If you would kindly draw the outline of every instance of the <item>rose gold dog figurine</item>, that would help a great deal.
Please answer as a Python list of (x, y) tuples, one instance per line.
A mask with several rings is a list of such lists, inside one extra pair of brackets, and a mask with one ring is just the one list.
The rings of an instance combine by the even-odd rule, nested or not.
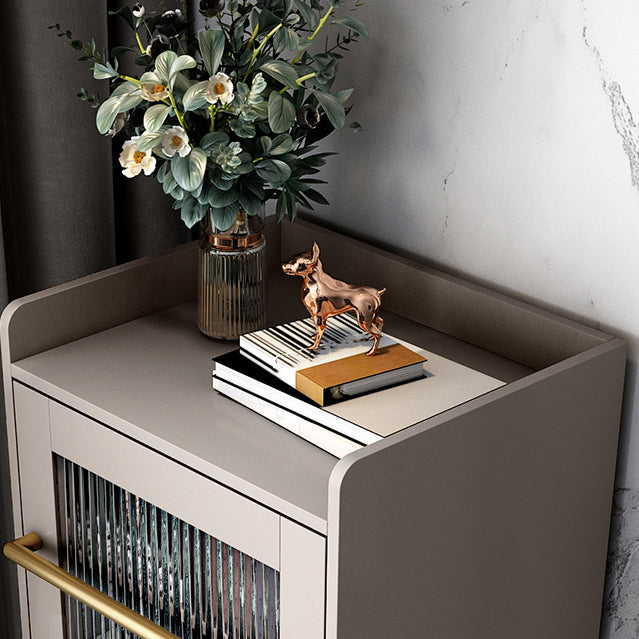
[(386, 289), (378, 290), (368, 286), (353, 286), (333, 278), (325, 272), (319, 259), (319, 246), (314, 242), (312, 252), (308, 251), (297, 254), (287, 262), (282, 264), (283, 271), (288, 275), (297, 275), (303, 278), (302, 293), (302, 301), (312, 317), (316, 330), (315, 340), (309, 350), (315, 350), (319, 347), (321, 339), (326, 327), (326, 320), (330, 317), (351, 310), (355, 311), (358, 324), (375, 342), (366, 355), (375, 355), (382, 335), (383, 319), (378, 316), (382, 295)]

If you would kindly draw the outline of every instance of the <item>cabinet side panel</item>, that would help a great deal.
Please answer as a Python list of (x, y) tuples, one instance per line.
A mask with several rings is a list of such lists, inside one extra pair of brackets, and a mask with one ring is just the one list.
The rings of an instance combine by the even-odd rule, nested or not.
[(591, 353), (531, 376), (432, 420), (432, 425), (382, 443), (342, 461), (332, 477), (329, 507), (327, 639), (380, 639), (388, 637), (418, 637), (426, 639), (485, 639), (489, 637), (515, 637), (519, 639), (597, 639), (599, 630), (626, 348), (618, 340), (615, 347), (603, 346)]
[[(58, 549), (54, 473), (50, 443), (48, 399), (24, 386), (14, 383), (15, 409), (21, 495), (24, 527), (25, 533), (36, 532), (41, 538), (44, 544), (39, 554), (57, 565), (58, 561)], [(29, 573), (27, 577), (28, 601), (31, 635), (35, 639), (44, 637), (51, 639), (62, 637), (61, 595), (59, 590)], [(29, 637), (28, 629), (23, 627), (23, 637)]]
[(324, 639), (326, 538), (300, 526), (286, 519), (282, 519), (281, 528), (281, 639)]

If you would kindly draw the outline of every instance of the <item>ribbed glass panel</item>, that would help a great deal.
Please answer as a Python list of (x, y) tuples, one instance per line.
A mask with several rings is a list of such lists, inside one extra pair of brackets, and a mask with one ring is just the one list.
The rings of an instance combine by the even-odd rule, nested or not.
[[(265, 565), (140, 498), (67, 460), (56, 456), (57, 484), (61, 547), (61, 565), (67, 570), (183, 639), (277, 639), (279, 635), (279, 572)], [(67, 639), (127, 639), (135, 636), (123, 628), (69, 597), (65, 597), (65, 630)]]

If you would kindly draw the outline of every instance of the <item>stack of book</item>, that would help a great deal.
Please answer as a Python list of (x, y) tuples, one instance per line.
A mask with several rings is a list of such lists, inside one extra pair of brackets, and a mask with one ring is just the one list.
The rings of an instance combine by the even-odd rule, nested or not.
[(213, 388), (339, 458), (416, 423), (500, 386), (503, 382), (384, 334), (376, 356), (366, 356), (370, 344), (352, 316), (343, 314), (329, 319), (320, 348), (316, 351), (309, 350), (315, 330), (310, 318), (240, 336), (240, 348), (214, 359)]

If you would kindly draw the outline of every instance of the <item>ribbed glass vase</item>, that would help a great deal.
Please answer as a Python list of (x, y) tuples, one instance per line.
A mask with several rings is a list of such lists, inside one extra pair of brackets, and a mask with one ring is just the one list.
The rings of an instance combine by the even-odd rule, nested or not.
[(204, 228), (199, 252), (198, 315), (198, 328), (207, 336), (219, 339), (237, 339), (241, 334), (260, 329), (265, 325), (265, 255), (266, 241), (263, 234), (264, 224), (264, 211), (259, 214), (251, 216), (241, 210), (232, 226), (225, 231), (215, 227), (210, 216)]

